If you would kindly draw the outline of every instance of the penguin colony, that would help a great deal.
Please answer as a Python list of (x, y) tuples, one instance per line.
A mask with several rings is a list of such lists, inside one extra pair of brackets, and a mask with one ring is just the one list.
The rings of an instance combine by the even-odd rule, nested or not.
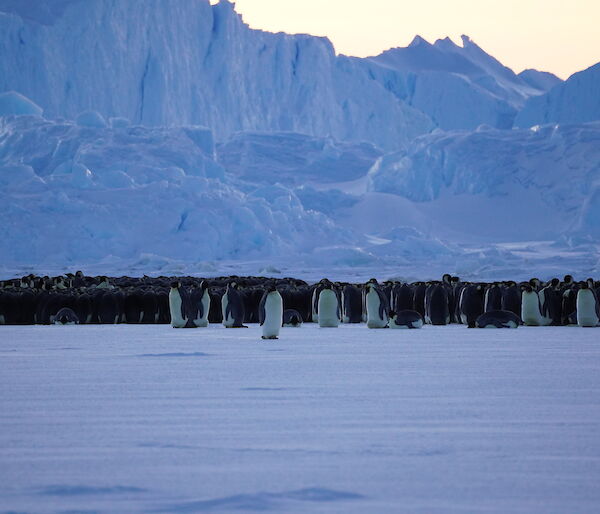
[(16, 279), (0, 281), (0, 324), (12, 325), (27, 324), (170, 324), (175, 328), (191, 328), (206, 327), (210, 323), (221, 323), (228, 328), (245, 328), (247, 323), (261, 323), (263, 339), (278, 339), (281, 327), (298, 327), (304, 322), (316, 322), (321, 327), (337, 327), (342, 323), (365, 323), (368, 328), (417, 329), (426, 324), (436, 325), (463, 324), (471, 328), (516, 328), (521, 325), (540, 326), (578, 325), (584, 327), (600, 326), (600, 282), (589, 279), (577, 282), (568, 274), (561, 280), (556, 278), (544, 283), (536, 278), (520, 283), (512, 281), (488, 283), (464, 282), (447, 274), (439, 281), (405, 283), (394, 281), (378, 282), (373, 278), (365, 284), (339, 283), (324, 279), (312, 285), (296, 278), (270, 279), (259, 277), (225, 277), (206, 279), (190, 277), (153, 277), (131, 278), (88, 277), (79, 272), (55, 277), (39, 277), (31, 275)]

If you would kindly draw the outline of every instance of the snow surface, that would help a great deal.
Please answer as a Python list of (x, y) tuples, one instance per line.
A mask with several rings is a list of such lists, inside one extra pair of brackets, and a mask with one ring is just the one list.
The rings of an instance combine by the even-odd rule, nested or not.
[(368, 330), (364, 325), (325, 329), (309, 323), (298, 329), (282, 329), (280, 341), (263, 342), (259, 326), (235, 330), (211, 325), (208, 329), (174, 330), (167, 326), (65, 326), (0, 327), (0, 503), (4, 511), (228, 512), (236, 511), (319, 512), (593, 512), (600, 501), (600, 401), (600, 352), (596, 330), (573, 327), (522, 327), (515, 330), (470, 330), (462, 326), (432, 327), (411, 331)]

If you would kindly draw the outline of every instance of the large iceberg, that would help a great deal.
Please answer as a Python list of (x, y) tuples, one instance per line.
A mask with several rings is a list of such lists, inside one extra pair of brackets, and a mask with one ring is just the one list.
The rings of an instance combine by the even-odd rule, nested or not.
[(223, 168), (214, 160), (212, 133), (203, 127), (153, 128), (135, 126), (122, 128), (80, 126), (70, 122), (55, 122), (28, 116), (0, 117), (0, 215), (4, 221), (0, 230), (0, 248), (4, 265), (93, 262), (109, 256), (122, 259), (137, 259), (145, 253), (190, 262), (243, 258), (247, 259), (310, 252), (315, 246), (346, 243), (350, 237), (321, 213), (305, 210), (293, 191), (284, 187), (256, 190), (248, 194), (231, 185), (225, 176)]
[(600, 180), (600, 122), (586, 124), (557, 126), (549, 125), (528, 129), (505, 131), (482, 127), (477, 131), (438, 132), (417, 138), (409, 150), (386, 154), (374, 166), (369, 174), (369, 191), (395, 194), (422, 205), (428, 220), (438, 220), (440, 233), (463, 233), (481, 241), (492, 240), (556, 239), (563, 233), (595, 227), (595, 211), (598, 207), (596, 185)]
[(585, 70), (574, 74), (567, 81), (556, 85), (544, 95), (529, 99), (515, 121), (515, 125), (519, 127), (528, 127), (540, 124), (551, 123), (583, 123), (600, 119), (600, 62)]
[(250, 29), (227, 0), (211, 6), (208, 0), (180, 0), (173, 2), (154, 0), (124, 2), (116, 0), (42, 0), (30, 1), (0, 0), (0, 91), (18, 91), (41, 107), (47, 117), (74, 119), (86, 111), (98, 112), (104, 119), (125, 118), (136, 124), (151, 126), (203, 125), (210, 128), (219, 142), (240, 131), (293, 132), (345, 141), (368, 141), (384, 149), (401, 149), (414, 137), (436, 128), (474, 128), (483, 123), (498, 127), (510, 127), (517, 111), (528, 97), (544, 92), (496, 61), (465, 36), (461, 47), (446, 39), (431, 45), (419, 38), (408, 48), (392, 50), (366, 60), (337, 55), (328, 39), (305, 35), (291, 35)]

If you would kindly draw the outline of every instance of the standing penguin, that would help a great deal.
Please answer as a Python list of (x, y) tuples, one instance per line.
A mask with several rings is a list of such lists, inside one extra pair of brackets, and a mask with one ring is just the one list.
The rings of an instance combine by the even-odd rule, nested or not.
[(228, 285), (226, 290), (221, 299), (222, 308), (223, 324), (226, 328), (248, 328), (243, 324), (245, 316), (245, 311), (243, 299), (235, 282), (228, 283)]
[(395, 284), (392, 290), (392, 298), (391, 307), (393, 311), (398, 313), (405, 310), (413, 310), (414, 302), (414, 294), (413, 290), (409, 284), (405, 283), (400, 284)]
[(425, 317), (424, 315), (425, 322), (434, 325), (446, 325), (450, 323), (450, 316), (447, 289), (439, 283), (433, 283), (427, 287), (425, 297)]
[(496, 311), (501, 310), (502, 306), (502, 290), (497, 283), (493, 283), (486, 288), (484, 298), (484, 312)]
[(209, 323), (208, 318), (210, 307), (210, 296), (207, 283), (203, 280), (200, 285), (200, 287), (194, 290), (191, 295), (191, 301), (192, 321), (196, 327), (207, 327)]
[(526, 284), (523, 289), (521, 307), (521, 319), (525, 325), (534, 326), (546, 326), (552, 324), (552, 318), (547, 313), (547, 305), (540, 302), (540, 297), (530, 284)]
[(508, 281), (505, 285), (502, 291), (501, 310), (505, 310), (510, 311), (519, 316), (521, 315), (521, 304), (522, 300), (521, 296), (521, 292), (514, 281)]
[(265, 291), (260, 301), (259, 310), (260, 325), (262, 326), (262, 339), (277, 339), (282, 325), (283, 317), (283, 301), (281, 296), (274, 285), (269, 285)]
[(179, 281), (171, 282), (171, 288), (169, 294), (169, 307), (171, 319), (171, 326), (174, 328), (191, 328), (194, 326), (188, 316), (189, 307), (188, 306), (188, 297)]
[(378, 286), (373, 283), (366, 283), (366, 294), (367, 328), (387, 328), (388, 322), (388, 314), (389, 310), (387, 298)]
[(588, 283), (582, 282), (580, 288), (577, 293), (576, 308), (577, 324), (581, 327), (595, 327), (599, 325), (600, 321), (600, 308), (594, 291), (590, 288)]
[(341, 319), (339, 302), (336, 291), (333, 288), (333, 284), (325, 278), (322, 282), (322, 288), (318, 297), (318, 322), (320, 327), (338, 327)]
[(347, 283), (342, 290), (342, 317), (343, 323), (360, 323), (362, 320), (362, 295), (360, 290), (355, 286)]
[(470, 328), (475, 328), (477, 319), (484, 311), (484, 297), (483, 286), (480, 284), (472, 284), (467, 286), (462, 290), (459, 301), (460, 317), (461, 323), (466, 325)]

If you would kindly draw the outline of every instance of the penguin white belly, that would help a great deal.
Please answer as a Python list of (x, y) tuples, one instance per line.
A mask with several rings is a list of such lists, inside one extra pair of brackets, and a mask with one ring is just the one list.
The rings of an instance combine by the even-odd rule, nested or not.
[(339, 327), (338, 302), (335, 292), (329, 289), (325, 289), (320, 292), (318, 303), (318, 321), (320, 327)]
[(311, 311), (312, 321), (315, 322), (318, 320), (318, 312), (317, 314), (318, 302), (317, 295), (318, 293), (316, 288), (312, 293), (311, 298)]
[(600, 321), (596, 309), (596, 298), (590, 289), (582, 289), (578, 291), (576, 302), (577, 324), (581, 327), (597, 327)]
[(227, 292), (222, 297), (221, 301), (223, 318), (223, 325), (227, 328), (233, 327), (234, 322), (234, 318), (232, 317), (231, 312), (227, 313), (227, 307), (229, 302)]
[(185, 327), (186, 322), (183, 318), (181, 314), (182, 300), (180, 295), (178, 291), (172, 288), (169, 294), (169, 304), (171, 319), (171, 326), (174, 328), (181, 328)]
[[(366, 297), (367, 315), (367, 328), (385, 328), (387, 325), (387, 319), (383, 319), (380, 315), (380, 305), (381, 301), (376, 291), (371, 290), (367, 293)], [(384, 312), (383, 318), (387, 318)]]
[(349, 317), (347, 312), (346, 311), (346, 305), (344, 292), (342, 292), (341, 297), (341, 303), (343, 311), (342, 316), (342, 323), (349, 323), (350, 318)]
[(208, 320), (208, 316), (210, 308), (210, 296), (207, 290), (205, 290), (201, 300), (203, 311), (203, 315), (200, 317), (194, 320), (194, 324), (198, 327), (207, 327), (209, 324)]
[(534, 291), (529, 292), (523, 291), (522, 295), (521, 314), (521, 318), (524, 324), (530, 326), (538, 326), (542, 325), (542, 317), (540, 311), (538, 294)]
[(279, 334), (283, 319), (283, 304), (281, 296), (278, 292), (268, 294), (264, 304), (265, 318), (262, 327), (262, 339), (277, 339)]

